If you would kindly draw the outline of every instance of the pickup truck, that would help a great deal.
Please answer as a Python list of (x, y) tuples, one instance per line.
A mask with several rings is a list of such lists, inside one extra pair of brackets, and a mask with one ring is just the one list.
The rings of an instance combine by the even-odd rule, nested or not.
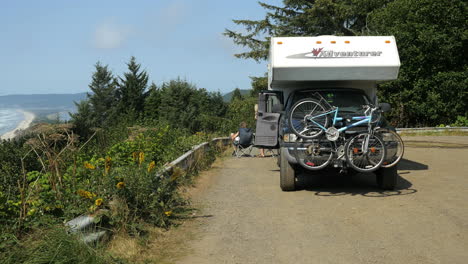
[[(397, 78), (400, 65), (397, 47), (393, 36), (363, 37), (320, 36), (316, 37), (289, 37), (271, 38), (270, 55), (268, 69), (268, 89), (259, 93), (257, 126), (256, 130), (255, 145), (265, 148), (278, 149), (278, 164), (280, 168), (280, 186), (283, 191), (296, 191), (296, 176), (299, 171), (315, 170), (315, 166), (310, 166), (301, 161), (301, 153), (307, 151), (312, 152), (311, 145), (316, 144), (317, 140), (310, 140), (303, 138), (292, 130), (290, 117), (293, 106), (301, 100), (318, 96), (334, 107), (338, 108), (337, 115), (340, 120), (332, 125), (338, 129), (351, 124), (353, 119), (364, 115), (366, 105), (383, 106), (377, 109), (389, 111), (389, 104), (379, 104), (377, 96), (377, 81), (393, 80)], [(374, 171), (379, 186), (384, 189), (393, 189), (397, 184), (398, 174), (395, 166), (386, 168), (380, 167)], [(354, 173), (344, 158), (344, 143), (333, 151), (333, 159), (325, 164), (327, 168), (334, 168), (343, 173)], [(343, 142), (369, 129), (367, 124), (361, 124), (339, 132)], [(374, 126), (392, 129), (382, 117)], [(322, 141), (327, 141), (326, 137), (322, 135)]]

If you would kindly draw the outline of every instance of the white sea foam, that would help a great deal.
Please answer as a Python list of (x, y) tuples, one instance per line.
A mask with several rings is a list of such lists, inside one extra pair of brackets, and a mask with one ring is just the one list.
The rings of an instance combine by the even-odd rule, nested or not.
[(15, 133), (18, 129), (26, 129), (30, 125), (34, 118), (34, 114), (17, 109), (0, 109), (0, 135), (1, 139), (6, 139), (14, 137)]

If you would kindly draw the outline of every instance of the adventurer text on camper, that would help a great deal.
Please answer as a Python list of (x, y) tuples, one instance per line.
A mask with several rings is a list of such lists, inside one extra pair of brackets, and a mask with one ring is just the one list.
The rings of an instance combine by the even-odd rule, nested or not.
[(311, 53), (316, 57), (367, 57), (372, 56), (370, 57), (380, 56), (382, 53), (382, 51), (340, 51), (326, 50), (322, 50), (317, 54), (314, 53), (315, 49)]
[(375, 57), (379, 57), (384, 52), (380, 51), (343, 51), (327, 50), (323, 50), (323, 48), (314, 48), (311, 52), (296, 54), (288, 56), (288, 58), (298, 59), (303, 58), (313, 58), (315, 59), (320, 58), (356, 58)]

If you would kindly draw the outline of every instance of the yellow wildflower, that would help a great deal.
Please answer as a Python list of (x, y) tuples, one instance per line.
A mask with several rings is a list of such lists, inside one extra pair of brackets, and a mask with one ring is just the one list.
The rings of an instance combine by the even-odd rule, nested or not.
[(137, 154), (138, 156), (137, 152), (133, 152), (132, 155), (134, 163), (137, 159)]
[(95, 168), (95, 166), (87, 162), (85, 162), (84, 165), (84, 167), (89, 169), (94, 170)]
[(84, 193), (85, 191), (80, 189), (80, 190), (77, 191), (77, 194), (83, 197), (84, 197)]
[(147, 172), (151, 172), (155, 167), (155, 161), (151, 161), (149, 165), (147, 170), (149, 171)]
[(144, 159), (145, 156), (143, 152), (140, 152), (139, 155), (139, 165), (141, 165), (143, 163)]
[(164, 212), (165, 215), (169, 217), (172, 215), (172, 211), (168, 211)]
[(120, 189), (124, 188), (125, 187), (125, 183), (123, 182), (118, 182), (116, 185), (117, 188)]
[(94, 199), (92, 198), (96, 197), (96, 194), (93, 193), (88, 191), (83, 190), (79, 190), (78, 189), (77, 194), (84, 198), (90, 199)]
[(99, 198), (95, 200), (95, 205), (97, 206), (101, 206), (103, 202), (103, 199), (101, 198)]
[(110, 170), (111, 166), (111, 158), (107, 156), (105, 160), (105, 173), (108, 174)]

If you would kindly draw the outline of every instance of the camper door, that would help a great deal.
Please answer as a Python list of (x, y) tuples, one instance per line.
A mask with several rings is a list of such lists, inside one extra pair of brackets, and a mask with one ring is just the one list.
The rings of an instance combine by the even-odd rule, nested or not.
[(271, 148), (277, 148), (279, 144), (278, 143), (278, 137), (279, 121), (281, 113), (283, 110), (283, 95), (281, 91), (263, 91), (259, 93), (258, 106), (257, 119), (256, 126), (255, 145), (260, 147)]

